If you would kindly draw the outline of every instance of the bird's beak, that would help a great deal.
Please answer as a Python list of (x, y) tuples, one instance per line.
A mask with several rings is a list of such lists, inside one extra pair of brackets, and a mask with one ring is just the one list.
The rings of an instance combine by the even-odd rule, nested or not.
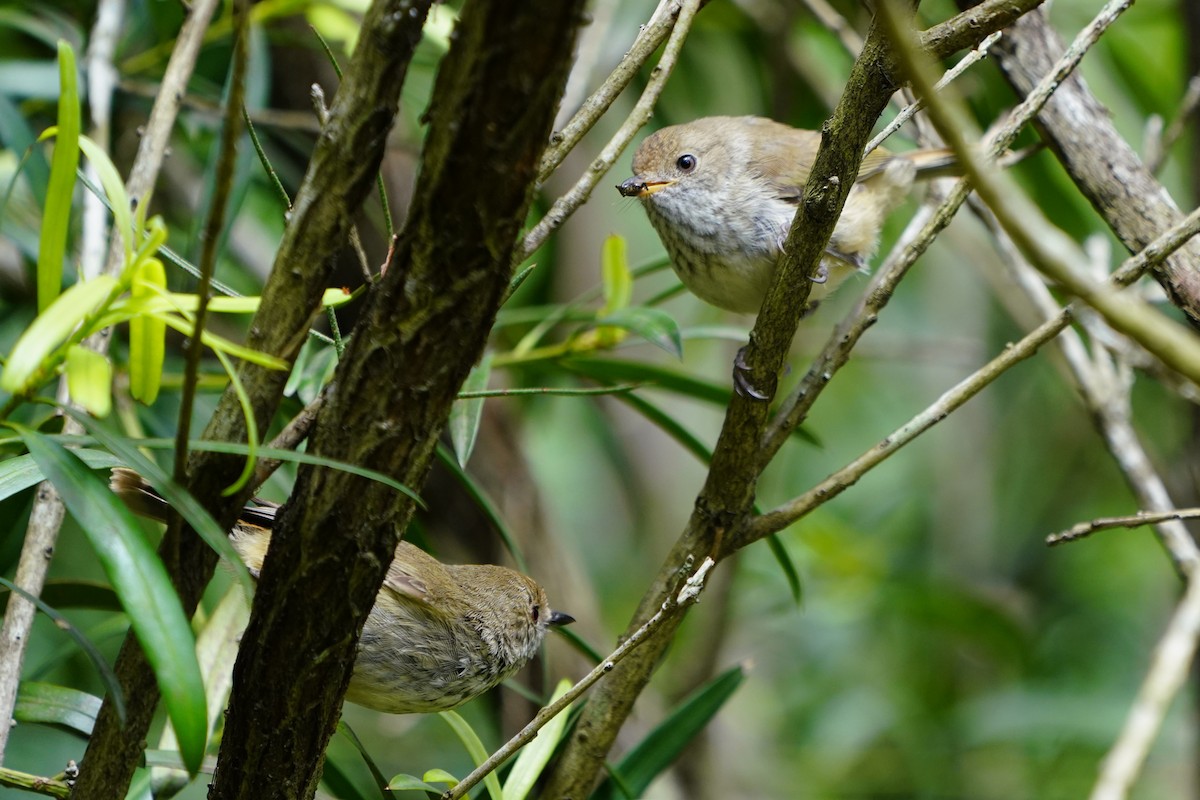
[(675, 181), (648, 181), (636, 176), (627, 180), (616, 186), (621, 196), (643, 198), (655, 193), (673, 184)]
[(563, 612), (557, 611), (552, 611), (551, 615), (548, 621), (548, 625), (554, 627), (563, 626), (575, 622), (575, 618)]

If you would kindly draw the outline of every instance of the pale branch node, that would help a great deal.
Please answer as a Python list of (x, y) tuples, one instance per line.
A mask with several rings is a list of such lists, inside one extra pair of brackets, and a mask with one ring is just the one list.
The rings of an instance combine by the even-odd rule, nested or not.
[(661, 56), (636, 104), (625, 121), (569, 191), (557, 199), (543, 217), (527, 234), (518, 250), (514, 262), (519, 263), (526, 259), (589, 198), (591, 193), (639, 131), (650, 118), (655, 104), (673, 70), (701, 0), (683, 0)]
[(1078, 523), (1067, 529), (1046, 536), (1045, 543), (1050, 546), (1054, 546), (1089, 536), (1096, 532), (1117, 528), (1134, 528), (1161, 523), (1166, 521), (1192, 519), (1200, 518), (1200, 507), (1161, 512), (1140, 511), (1133, 515), (1098, 518), (1090, 521)]
[(1157, 127), (1153, 134), (1146, 137), (1144, 161), (1147, 169), (1151, 174), (1157, 174), (1161, 168), (1170, 149), (1181, 136), (1192, 117), (1200, 106), (1200, 74), (1190, 79), (1180, 104), (1178, 112), (1170, 124), (1163, 130), (1161, 117), (1154, 115), (1150, 118), (1157, 121)]
[[(713, 558), (706, 557), (696, 571), (688, 577), (675, 599), (664, 601), (659, 610), (599, 664), (554, 702), (541, 709), (527, 725), (461, 781), (442, 795), (442, 800), (455, 800), (462, 797), (487, 776), (498, 768), (521, 748), (533, 740), (541, 729), (576, 700), (602, 677), (612, 671), (616, 664), (641, 645), (671, 612), (698, 602), (708, 573), (716, 564)], [(691, 555), (685, 563), (689, 566), (695, 562)]]

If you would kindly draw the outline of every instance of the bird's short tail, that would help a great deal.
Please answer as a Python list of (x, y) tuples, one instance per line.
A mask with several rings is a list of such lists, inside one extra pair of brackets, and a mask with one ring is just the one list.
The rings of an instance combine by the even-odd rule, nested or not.
[(135, 514), (162, 522), (166, 522), (168, 505), (162, 496), (151, 487), (140, 474), (128, 468), (118, 467), (111, 470), (110, 488)]

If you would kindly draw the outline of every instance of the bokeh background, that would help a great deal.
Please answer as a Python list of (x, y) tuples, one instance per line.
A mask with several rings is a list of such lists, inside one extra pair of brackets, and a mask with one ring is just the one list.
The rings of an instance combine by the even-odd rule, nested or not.
[[(745, 678), (711, 723), (644, 795), (653, 798), (1076, 798), (1086, 793), (1122, 722), (1182, 585), (1149, 529), (1117, 530), (1051, 550), (1043, 537), (1081, 520), (1136, 511), (1135, 502), (1050, 349), (1013, 369), (967, 406), (779, 537), (800, 578), (799, 598), (767, 546), (753, 546), (720, 568), (620, 740), (631, 748), (691, 691), (735, 665)], [(485, 487), (552, 601), (578, 618), (575, 632), (600, 652), (611, 648), (690, 513), (706, 467), (644, 413), (619, 398), (547, 396), (489, 399), (469, 472)], [(965, 210), (914, 268), (804, 425), (812, 440), (788, 444), (758, 487), (763, 509), (795, 496), (883, 438), (1024, 332), (1001, 298), (1005, 280), (991, 235)], [(714, 114), (759, 114), (817, 129), (835, 103), (853, 58), (804, 1), (713, 0), (700, 14), (648, 129)], [(40, 147), (27, 161), (29, 138), (53, 123), (57, 88), (53, 41), (63, 36), (84, 52), (96, 10), (92, 2), (0, 5), (0, 183), (8, 192), (0, 220), (0, 352), (6, 352), (33, 317)], [(249, 86), (251, 117), (282, 183), (294, 192), (316, 133), (308, 86), (317, 81), (331, 97), (337, 81), (312, 30), (319, 31), (343, 61), (356, 32), (354, 1), (256, 3)], [(1200, 33), (1187, 27), (1183, 0), (1143, 0), (1127, 12), (1083, 61), (1082, 73), (1128, 140), (1140, 149), (1152, 119), (1176, 120), (1194, 66)], [(624, 237), (632, 266), (663, 265), (664, 252), (639, 207), (609, 187), (628, 176), (628, 153), (587, 203), (531, 260), (538, 267), (506, 307), (492, 347), (500, 359), (561, 304), (598, 307), (602, 245), (611, 234)], [(194, 261), (207, 202), (230, 45), (228, 22), (215, 26), (199, 63), (153, 207), (168, 223), (171, 246)], [(659, 299), (678, 282), (668, 269), (637, 278), (634, 302), (653, 301), (678, 322), (684, 338), (682, 359), (633, 338), (596, 357), (638, 362), (728, 387), (730, 364), (752, 320), (709, 308), (686, 292)], [(112, 153), (127, 168), (182, 14), (177, 2), (133, 0), (121, 25)], [(284, 210), (247, 142), (217, 278), (239, 291), (256, 293), (284, 224)], [(436, 717), (386, 717), (348, 706), (345, 715), (385, 775), (440, 767), (464, 775), (471, 762), (448, 727)], [(1135, 424), (1180, 506), (1196, 505), (1194, 407), (1155, 380), (1138, 375), (1132, 393)], [(401, 224), (424, 133), (420, 119), (460, 3), (438, 6), (410, 73), (384, 173), (395, 223)], [(424, 492), (432, 508), (409, 535), (447, 560), (505, 560), (503, 543), (453, 475), (439, 469)], [(1043, 151), (1011, 170), (1045, 215), (1111, 267), (1126, 255), (1050, 155)], [(564, 106), (564, 119), (607, 74), (654, 9), (648, 0), (596, 0)], [(1133, 797), (1184, 798), (1198, 794), (1195, 691), (1189, 689), (1174, 706)], [(72, 640), (42, 616), (33, 632), (25, 677), (100, 695), (103, 686)], [(5, 766), (52, 775), (83, 751), (82, 735), (59, 726), (19, 725)], [(534, 219), (582, 173), (631, 108), (648, 68), (540, 191)], [(859, 278), (801, 324), (784, 383), (794, 383), (867, 281)], [(512, 358), (492, 374), (493, 387), (575, 387), (594, 384), (562, 358)], [(722, 405), (646, 386), (635, 393), (710, 446), (720, 429)], [(465, 708), (464, 714), (493, 748), (531, 712), (519, 695), (504, 689)], [(986, 59), (956, 82), (984, 127), (1003, 116), (1015, 97)], [(118, 399), (114, 422), (126, 435), (171, 436), (177, 424), (178, 394), (169, 388), (151, 409)], [(70, 598), (62, 612), (111, 658), (128, 626), (122, 613)], [(104, 580), (92, 552), (70, 520), (52, 564), (52, 576), (73, 583)], [(1195, 206), (1193, 123), (1167, 155), (1160, 176), (1182, 208)], [(11, 578), (32, 500), (29, 492), (0, 502), (0, 573)], [(588, 661), (556, 637), (533, 685), (581, 675)], [(1096, 13), (1093, 0), (1055, 0), (1049, 18), (1068, 39)], [(359, 224), (371, 264), (387, 250), (382, 208), (373, 197)], [(299, 409), (330, 356), (314, 345), (312, 367), (278, 422)], [(870, 15), (856, 0), (831, 0), (853, 29), (865, 33)], [(201, 427), (222, 385), (215, 367), (194, 419)], [(953, 3), (929, 0), (919, 14), (928, 25), (955, 14)], [(890, 221), (882, 250), (886, 253), (920, 196)], [(266, 495), (286, 499), (290, 474), (285, 468), (268, 484)], [(223, 574), (209, 591), (209, 611), (230, 586)], [(343, 280), (351, 286), (362, 278), (348, 250)], [(237, 337), (242, 320), (219, 319), (221, 333)], [(167, 366), (178, 387), (178, 341)], [(562, 323), (546, 341), (562, 341), (574, 328)], [(193, 279), (176, 271), (172, 286), (187, 291)], [(331, 796), (356, 796), (341, 785), (326, 785)], [(203, 778), (183, 796), (204, 797)], [(901, 133), (888, 147), (914, 147)], [(339, 736), (332, 752), (350, 752)]]

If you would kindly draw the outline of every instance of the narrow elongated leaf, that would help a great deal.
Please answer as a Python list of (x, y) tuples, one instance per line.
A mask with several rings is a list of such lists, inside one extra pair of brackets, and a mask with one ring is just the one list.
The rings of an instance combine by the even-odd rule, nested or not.
[(597, 323), (602, 326), (620, 328), (631, 332), (678, 358), (682, 358), (682, 340), (678, 324), (671, 315), (659, 309), (640, 306), (633, 306), (616, 310), (598, 319)]
[(156, 676), (167, 711), (179, 738), (182, 760), (193, 775), (202, 763), (207, 740), (207, 717), (204, 688), (195, 653), (195, 644), (191, 629), (162, 562), (141, 535), (132, 513), (111, 493), (105, 481), (88, 469), (76, 456), (52, 440), (32, 430), (21, 429), (22, 440), (44, 474), (51, 481), (97, 553), (101, 565), (121, 600), (138, 640)]
[(31, 602), (42, 612), (55, 622), (55, 626), (69, 635), (94, 666), (113, 702), (117, 715), (123, 724), (125, 718), (125, 706), (123, 693), (114, 673), (101, 653), (85, 635), (42, 599), (33, 595), (4, 578), (0, 578), (0, 584)]
[(392, 798), (392, 794), (389, 790), (388, 782), (373, 758), (355, 732), (344, 720), (339, 720), (337, 730), (355, 749), (368, 769), (381, 795), (386, 798)]
[(67, 352), (66, 371), (68, 389), (72, 400), (96, 417), (105, 418), (111, 410), (112, 392), (112, 366), (106, 356), (81, 344), (71, 345)]
[[(477, 436), (483, 408), (484, 397), (472, 397), (465, 399), (458, 399), (453, 403), (448, 422), (450, 436), (459, 465), (465, 467), (473, 450)], [(463, 385), (462, 390), (466, 392), (478, 392), (486, 389), (491, 371), (491, 353), (485, 353), (479, 363), (473, 367)]]
[[(554, 717), (539, 731), (538, 736), (521, 750), (503, 785), (504, 800), (524, 800), (532, 789), (562, 737), (569, 715), (571, 706), (567, 706)], [(564, 679), (557, 685), (550, 702), (554, 702), (569, 690), (572, 684), (569, 680)]]
[[(745, 672), (741, 666), (736, 666), (716, 677), (687, 698), (622, 759), (615, 769), (623, 786), (632, 792), (632, 797), (641, 797), (654, 778), (670, 766), (689, 742), (705, 727), (744, 680)], [(592, 794), (592, 800), (621, 800), (624, 796), (610, 777)]]
[(19, 722), (63, 725), (87, 736), (91, 734), (102, 700), (93, 695), (75, 689), (39, 682), (25, 681), (20, 684), (13, 717)]
[(517, 545), (516, 540), (496, 506), (481, 485), (460, 466), (444, 445), (438, 444), (436, 450), (436, 454), (442, 463), (468, 492), (479, 509), (495, 527), (506, 547), (520, 571), (526, 571), (527, 567), (524, 557)]
[[(43, 479), (42, 472), (32, 457), (26, 454), (0, 462), (0, 500), (3, 500), (35, 485)], [(92, 468), (101, 468), (119, 466), (124, 462), (109, 453), (97, 450), (76, 450), (77, 456)]]
[[(165, 339), (166, 325), (162, 320), (148, 314), (133, 317), (130, 321), (129, 344), (129, 362), (130, 392), (133, 398), (148, 406), (155, 401), (160, 388), (165, 354)], [(141, 299), (166, 290), (166, 276), (162, 262), (155, 258), (147, 258), (137, 265), (131, 286), (131, 296), (135, 299)]]
[(607, 237), (602, 247), (601, 260), (602, 284), (605, 302), (597, 316), (603, 317), (611, 315), (629, 306), (632, 296), (633, 279), (628, 263), (625, 238), (612, 234)]
[[(113, 230), (120, 235), (123, 243), (126, 264), (132, 263), (133, 245), (133, 219), (130, 200), (124, 184), (115, 166), (103, 148), (86, 136), (79, 136), (79, 146), (95, 170), (107, 197), (114, 221)], [(148, 203), (148, 196), (139, 199), (144, 203)]]
[[(443, 711), (438, 714), (443, 720), (447, 722), (463, 744), (476, 766), (481, 765), (488, 757), (488, 753), (482, 742), (472, 728), (460, 715), (453, 711)], [(493, 771), (484, 778), (484, 784), (492, 800), (504, 800), (503, 793), (498, 779)]]
[(55, 299), (48, 308), (39, 314), (17, 341), (0, 377), (0, 388), (12, 394), (27, 390), (26, 383), (52, 352), (66, 341), (71, 332), (110, 295), (117, 283), (115, 278), (105, 275), (85, 282), (77, 283)]
[(189, 493), (173, 481), (169, 475), (157, 463), (143, 455), (138, 448), (139, 441), (116, 435), (104, 425), (69, 407), (65, 412), (74, 418), (103, 445), (121, 459), (121, 465), (130, 467), (146, 479), (201, 537), (233, 570), (244, 590), (251, 593), (255, 584), (248, 571), (230, 542), (226, 531), (222, 530), (198, 501)]
[(63, 264), (70, 225), (70, 215), (75, 184), (75, 175), (79, 159), (79, 142), (81, 122), (74, 51), (64, 40), (57, 43), (60, 86), (55, 148), (53, 155), (40, 236), (37, 274), (39, 312), (44, 312), (59, 295), (62, 282)]
[(414, 776), (402, 773), (394, 776), (388, 783), (388, 789), (395, 791), (417, 791), (438, 793), (443, 791), (437, 787), (425, 782)]

